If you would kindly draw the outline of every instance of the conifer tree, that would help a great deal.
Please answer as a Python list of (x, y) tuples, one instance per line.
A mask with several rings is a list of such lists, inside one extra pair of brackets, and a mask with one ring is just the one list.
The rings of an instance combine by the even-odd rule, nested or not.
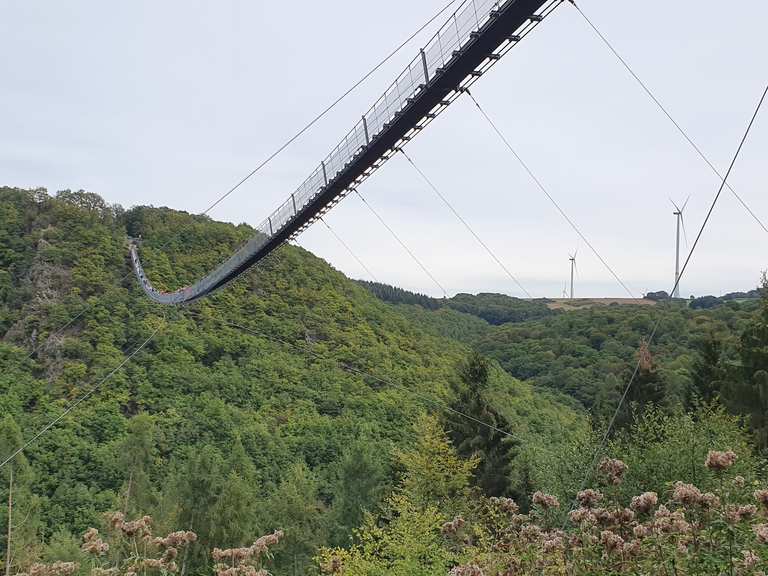
[(335, 493), (336, 497), (333, 503), (331, 524), (333, 528), (332, 541), (334, 545), (342, 545), (348, 543), (354, 529), (360, 525), (366, 511), (372, 511), (386, 487), (384, 465), (376, 455), (370, 439), (365, 438), (353, 442), (343, 454), (338, 468)]
[(128, 517), (133, 517), (148, 514), (156, 508), (158, 501), (156, 491), (150, 479), (154, 472), (157, 455), (154, 436), (154, 422), (151, 416), (144, 414), (140, 414), (128, 421), (128, 434), (118, 449), (120, 464), (125, 476), (125, 480), (121, 492), (121, 506)]
[(755, 432), (760, 448), (768, 448), (768, 278), (764, 274), (762, 285), (762, 297), (760, 310), (741, 335), (738, 347), (740, 363), (733, 378), (729, 382), (724, 392), (726, 405), (738, 413), (749, 415), (750, 425)]
[[(463, 385), (457, 392), (457, 398), (451, 406), (455, 411), (447, 415), (447, 426), (449, 435), (459, 455), (465, 459), (474, 456), (479, 457), (479, 464), (475, 472), (475, 483), (489, 496), (498, 496), (506, 494), (508, 489), (509, 457), (509, 450), (512, 446), (511, 438), (502, 432), (509, 429), (509, 424), (489, 402), (484, 395), (488, 387), (490, 368), (487, 359), (474, 352), (460, 369), (460, 375)], [(472, 418), (470, 419), (456, 412), (460, 412)]]

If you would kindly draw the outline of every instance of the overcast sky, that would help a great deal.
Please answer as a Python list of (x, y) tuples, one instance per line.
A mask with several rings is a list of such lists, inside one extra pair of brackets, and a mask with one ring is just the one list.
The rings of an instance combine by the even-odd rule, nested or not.
[[(174, 0), (121, 2), (5, 0), (0, 6), (0, 185), (89, 190), (126, 207), (145, 203), (199, 213), (436, 12), (445, 0), (287, 2)], [(473, 92), (554, 197), (636, 294), (670, 288), (673, 281), (675, 224), (669, 197), (681, 202), (691, 196), (686, 214), (687, 236), (692, 240), (719, 185), (712, 173), (582, 21), (573, 7), (565, 3), (475, 85)], [(763, 0), (674, 0), (582, 0), (580, 4), (718, 167), (725, 170), (768, 78), (768, 4)], [(534, 296), (560, 297), (569, 271), (568, 253), (578, 249), (577, 296), (625, 296), (623, 291), (503, 147), (465, 97), (460, 99), (410, 144), (407, 151)], [(521, 293), (401, 157), (388, 162), (360, 189), (450, 293), (490, 291)], [(212, 218), (256, 225), (297, 187), (414, 55), (433, 26), (306, 135), (212, 212)], [(723, 195), (681, 286), (683, 296), (751, 289), (768, 266), (768, 236), (729, 193)], [(326, 219), (381, 281), (437, 296), (441, 292), (355, 197), (347, 197)], [(768, 223), (768, 111), (762, 111), (730, 181), (759, 217)], [(316, 224), (298, 241), (352, 278), (366, 278), (365, 272), (325, 228)]]

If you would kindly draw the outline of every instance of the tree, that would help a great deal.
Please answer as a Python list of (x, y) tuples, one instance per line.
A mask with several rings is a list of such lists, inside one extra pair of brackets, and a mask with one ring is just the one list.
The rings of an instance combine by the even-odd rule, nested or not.
[(508, 423), (485, 398), (484, 394), (488, 387), (490, 367), (487, 360), (478, 353), (473, 353), (460, 369), (460, 376), (463, 386), (457, 392), (457, 398), (450, 407), (456, 412), (449, 412), (446, 417), (448, 433), (459, 455), (464, 458), (478, 457), (479, 464), (474, 474), (476, 484), (489, 496), (501, 496), (508, 492), (509, 453), (511, 438), (502, 432), (508, 430)]
[(331, 515), (332, 536), (331, 541), (333, 545), (342, 545), (348, 543), (354, 529), (360, 526), (366, 511), (371, 511), (378, 502), (386, 486), (384, 465), (375, 452), (374, 446), (369, 438), (363, 438), (353, 442), (344, 452), (338, 466), (334, 500)]
[[(621, 411), (617, 418), (616, 427), (620, 428), (629, 425), (635, 415), (641, 415), (648, 407), (661, 405), (664, 399), (664, 384), (653, 357), (647, 343), (643, 342), (638, 353), (638, 359), (637, 372), (631, 387), (627, 393), (625, 401)], [(627, 384), (621, 383), (622, 388)]]
[(318, 560), (325, 573), (341, 573), (347, 576), (443, 576), (457, 558), (447, 547), (441, 529), (454, 515), (468, 511), (472, 494), (467, 489), (478, 460), (461, 460), (435, 417), (423, 415), (416, 424), (413, 444), (410, 449), (395, 452), (405, 471), (400, 483), (387, 499), (382, 512), (376, 516), (368, 513), (358, 535), (358, 542), (348, 549), (321, 549)]
[(432, 416), (421, 416), (415, 427), (416, 436), (410, 449), (406, 450), (396, 450), (395, 455), (404, 470), (402, 490), (405, 495), (414, 505), (425, 507), (431, 504), (439, 505), (441, 510), (452, 510), (469, 485), (473, 472), (479, 463), (479, 459), (475, 455), (468, 460), (461, 459), (436, 418)]
[(762, 448), (768, 447), (768, 278), (764, 273), (762, 284), (762, 298), (759, 312), (743, 331), (738, 344), (739, 365), (733, 378), (724, 389), (725, 402), (730, 408), (738, 413), (748, 415), (751, 428), (754, 430), (759, 444)]
[[(11, 570), (21, 571), (38, 559), (40, 551), (39, 538), (40, 525), (39, 516), (40, 499), (31, 492), (34, 479), (33, 472), (24, 454), (20, 453), (0, 470), (0, 501), (5, 504), (0, 510), (0, 530), (3, 530), (0, 540), (0, 557), (4, 560), (5, 574), (9, 575)], [(19, 428), (12, 416), (6, 415), (0, 422), (0, 457), (4, 458), (22, 446), (23, 439)]]
[(316, 550), (325, 540), (326, 527), (323, 516), (325, 511), (318, 495), (318, 482), (315, 476), (302, 460), (292, 466), (281, 483), (263, 504), (261, 512), (261, 524), (269, 530), (280, 528), (285, 534), (280, 550), (275, 555), (276, 573), (297, 576), (305, 573), (312, 560)]
[(728, 374), (723, 364), (723, 342), (716, 334), (711, 332), (700, 342), (698, 352), (695, 358), (692, 373), (692, 380), (691, 395), (688, 404), (693, 405), (693, 395), (706, 402), (711, 402), (719, 393), (724, 384)]
[(158, 501), (156, 492), (151, 480), (154, 470), (157, 456), (154, 438), (154, 422), (151, 416), (144, 414), (139, 414), (130, 420), (128, 424), (128, 434), (118, 449), (120, 465), (126, 477), (121, 496), (123, 511), (128, 517), (133, 517), (151, 513), (157, 505)]

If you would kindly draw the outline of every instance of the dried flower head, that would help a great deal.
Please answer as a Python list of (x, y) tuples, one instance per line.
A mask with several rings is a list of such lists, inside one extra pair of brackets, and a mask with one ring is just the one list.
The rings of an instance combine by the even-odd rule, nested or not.
[[(240, 566), (241, 563), (252, 562), (258, 560), (261, 556), (267, 552), (270, 547), (276, 544), (283, 538), (284, 534), (282, 530), (278, 530), (270, 534), (258, 538), (251, 546), (246, 547), (227, 549), (214, 548), (211, 554), (212, 558), (217, 564), (215, 567), (219, 576), (253, 576), (259, 572), (249, 570), (253, 566), (244, 565)], [(234, 568), (235, 572), (229, 572), (227, 571)]]
[(19, 576), (70, 576), (76, 572), (79, 568), (79, 564), (72, 562), (67, 562), (57, 561), (51, 564), (35, 563), (31, 565), (26, 573), (16, 575)]
[(471, 564), (467, 565), (457, 566), (452, 568), (449, 574), (451, 576), (484, 576), (484, 572), (480, 567), (475, 564)]
[(637, 539), (641, 539), (650, 536), (652, 533), (652, 528), (644, 524), (638, 524), (633, 529), (633, 533)]
[(546, 494), (540, 491), (536, 491), (533, 495), (532, 499), (534, 503), (542, 508), (542, 509), (547, 510), (554, 508), (559, 508), (560, 504), (558, 499), (552, 495)]
[(592, 489), (586, 489), (578, 493), (577, 498), (582, 507), (587, 508), (592, 508), (603, 499), (603, 495), (599, 491)]
[(591, 525), (595, 524), (597, 521), (596, 517), (592, 510), (588, 508), (581, 507), (570, 512), (569, 515), (570, 520), (575, 524), (579, 524), (584, 523)]
[(542, 535), (542, 530), (538, 525), (534, 524), (526, 524), (520, 529), (520, 534), (524, 541), (533, 542), (538, 541)]
[(598, 469), (605, 478), (609, 484), (617, 485), (621, 483), (625, 474), (628, 469), (627, 465), (622, 461), (618, 459), (608, 458), (604, 458), (600, 463)]
[(461, 516), (457, 516), (451, 521), (447, 522), (442, 525), (441, 530), (442, 534), (448, 536), (452, 536), (457, 534), (465, 524), (465, 520)]
[(750, 571), (757, 567), (760, 561), (759, 556), (755, 554), (752, 550), (742, 550), (742, 559), (736, 562), (737, 569), (739, 574)]
[(563, 551), (565, 548), (565, 542), (563, 536), (559, 535), (553, 535), (544, 539), (542, 543), (542, 548), (545, 553), (552, 553), (558, 551)]
[(754, 498), (768, 511), (768, 489), (761, 489), (763, 490), (758, 490), (754, 492)]
[(600, 541), (608, 554), (622, 550), (624, 543), (624, 539), (620, 536), (609, 530), (605, 530), (600, 533)]
[(704, 510), (710, 510), (714, 509), (719, 508), (721, 503), (720, 498), (711, 492), (708, 492), (701, 495), (700, 499), (699, 504)]
[(759, 542), (763, 544), (768, 544), (768, 524), (761, 524), (754, 527), (753, 529)]
[(89, 554), (100, 556), (106, 554), (109, 550), (109, 544), (102, 540), (97, 529), (91, 527), (83, 534), (83, 543), (81, 547), (81, 550)]
[(503, 512), (509, 514), (517, 514), (519, 510), (519, 507), (514, 500), (510, 498), (500, 497), (491, 497), (490, 500), (491, 504), (499, 508)]
[(724, 452), (711, 450), (709, 451), (705, 461), (705, 466), (711, 470), (718, 471), (722, 471), (728, 469), (736, 462), (737, 456), (733, 451), (729, 450)]
[(658, 496), (656, 492), (644, 492), (643, 494), (633, 497), (630, 505), (631, 509), (638, 513), (649, 513), (658, 503)]
[(702, 494), (700, 490), (692, 484), (687, 484), (680, 481), (675, 483), (672, 497), (675, 501), (688, 506), (697, 505), (700, 501)]
[(752, 505), (729, 505), (725, 511), (725, 517), (728, 522), (732, 524), (736, 524), (746, 520), (748, 520), (756, 516), (758, 510), (756, 506)]

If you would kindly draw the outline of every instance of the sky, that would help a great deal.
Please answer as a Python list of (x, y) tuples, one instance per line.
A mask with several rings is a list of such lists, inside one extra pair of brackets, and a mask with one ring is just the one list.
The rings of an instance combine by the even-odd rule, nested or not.
[[(233, 0), (136, 0), (131, 2), (6, 0), (0, 10), (0, 185), (55, 190), (85, 189), (126, 207), (149, 204), (200, 213), (439, 10), (447, 0), (368, 2), (341, 0), (297, 3)], [(692, 243), (720, 182), (569, 5), (564, 3), (476, 84), (472, 91), (538, 178), (634, 295), (671, 288), (674, 280), (675, 218), (670, 198), (679, 204), (691, 196), (685, 214), (686, 233)], [(768, 2), (743, 0), (727, 8), (717, 0), (580, 0), (580, 5), (718, 168), (725, 172), (766, 82)], [(406, 147), (411, 157), (532, 296), (561, 297), (569, 272), (569, 254), (577, 251), (576, 297), (623, 297), (626, 292), (544, 196), (463, 96)], [(364, 183), (360, 190), (450, 294), (498, 291), (520, 297), (521, 291), (402, 158), (396, 156)], [(437, 22), (294, 144), (211, 212), (212, 219), (257, 225), (297, 187), (369, 107), (432, 34)], [(754, 288), (768, 264), (768, 236), (727, 191), (721, 197), (681, 284), (681, 295), (717, 294)], [(325, 219), (381, 282), (439, 297), (441, 291), (355, 196), (348, 196)], [(768, 225), (768, 106), (759, 117), (728, 182)], [(313, 225), (297, 242), (352, 278), (371, 278), (322, 223)]]

